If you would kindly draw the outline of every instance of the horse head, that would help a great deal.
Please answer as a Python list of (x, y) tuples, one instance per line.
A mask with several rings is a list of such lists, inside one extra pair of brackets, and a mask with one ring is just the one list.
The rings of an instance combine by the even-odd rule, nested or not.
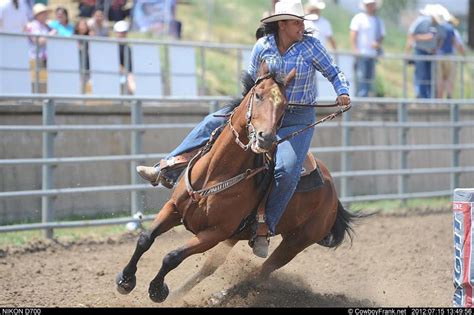
[(251, 94), (248, 102), (247, 115), (247, 128), (252, 151), (258, 154), (267, 152), (271, 150), (276, 141), (276, 133), (284, 114), (285, 109), (288, 103), (286, 98), (285, 89), (287, 85), (296, 75), (296, 71), (294, 68), (282, 81), (278, 81), (274, 74), (270, 72), (265, 62), (263, 62), (258, 73), (258, 77), (250, 92)]

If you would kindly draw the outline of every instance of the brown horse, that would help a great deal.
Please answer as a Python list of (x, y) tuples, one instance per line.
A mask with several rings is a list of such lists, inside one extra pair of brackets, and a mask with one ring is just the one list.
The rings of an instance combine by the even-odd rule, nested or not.
[[(212, 145), (208, 144), (206, 153), (194, 158), (189, 164), (185, 175), (179, 182), (170, 199), (159, 212), (148, 230), (140, 235), (131, 260), (117, 276), (116, 281), (118, 291), (123, 294), (131, 293), (136, 284), (137, 264), (142, 255), (149, 249), (156, 237), (176, 226), (182, 224), (195, 235), (181, 247), (168, 253), (163, 260), (161, 268), (149, 287), (149, 297), (156, 302), (163, 302), (170, 292), (164, 281), (165, 276), (189, 256), (207, 251), (224, 241), (228, 245), (224, 255), (208, 260), (200, 274), (195, 276), (192, 281), (184, 285), (185, 290), (191, 288), (196, 282), (209, 275), (224, 261), (227, 253), (240, 240), (249, 240), (253, 234), (250, 224), (243, 224), (246, 218), (255, 217), (254, 212), (265, 194), (266, 188), (260, 185), (261, 177), (254, 175), (264, 169), (256, 164), (256, 156), (274, 151), (276, 141), (276, 132), (288, 104), (285, 95), (285, 85), (296, 75), (294, 70), (285, 78), (284, 82), (279, 82), (262, 67), (256, 82), (232, 114), (222, 132)], [(265, 279), (272, 272), (288, 263), (305, 248), (316, 243), (329, 247), (336, 247), (341, 244), (347, 234), (351, 237), (351, 228), (350, 223), (356, 215), (347, 212), (339, 201), (332, 178), (327, 168), (321, 161), (317, 161), (325, 184), (315, 190), (295, 193), (277, 227), (276, 233), (282, 235), (282, 241), (262, 266), (259, 272), (259, 279)]]

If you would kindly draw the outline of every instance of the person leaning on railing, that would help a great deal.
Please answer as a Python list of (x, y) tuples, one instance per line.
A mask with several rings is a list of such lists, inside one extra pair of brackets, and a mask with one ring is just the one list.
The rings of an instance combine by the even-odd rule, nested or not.
[[(36, 3), (33, 8), (34, 20), (27, 24), (26, 29), (26, 33), (33, 35), (54, 35), (55, 31), (50, 28), (47, 23), (48, 17), (51, 10), (42, 3)], [(47, 38), (42, 36), (33, 36), (29, 38), (29, 54), (32, 68), (35, 69), (35, 63), (38, 62), (38, 66), (42, 67), (46, 67), (47, 55), (46, 46)]]
[[(439, 25), (443, 22), (443, 18), (436, 5), (428, 4), (420, 11), (420, 14), (414, 22), (409, 27), (406, 46), (406, 52), (408, 55), (412, 51), (415, 56), (433, 56), (436, 52), (439, 44), (442, 40), (443, 36), (443, 30)], [(415, 67), (414, 78), (415, 92), (417, 98), (431, 98), (433, 93), (432, 78), (432, 61), (430, 60), (417, 59), (413, 61)]]

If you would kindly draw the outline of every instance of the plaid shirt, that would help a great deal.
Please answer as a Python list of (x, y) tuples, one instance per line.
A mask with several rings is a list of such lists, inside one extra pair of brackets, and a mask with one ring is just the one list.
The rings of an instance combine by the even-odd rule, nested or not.
[(335, 64), (332, 58), (318, 40), (311, 36), (304, 36), (303, 40), (295, 43), (282, 55), (278, 50), (274, 34), (260, 38), (254, 46), (251, 56), (251, 60), (248, 71), (254, 80), (256, 80), (259, 67), (262, 61), (265, 61), (269, 67), (270, 72), (275, 73), (277, 78), (285, 77), (293, 68), (296, 68), (296, 77), (288, 85), (286, 89), (287, 98), (290, 103), (312, 104), (316, 104), (316, 75), (318, 71), (331, 82), (337, 95), (345, 94), (349, 94), (349, 83), (343, 73)]

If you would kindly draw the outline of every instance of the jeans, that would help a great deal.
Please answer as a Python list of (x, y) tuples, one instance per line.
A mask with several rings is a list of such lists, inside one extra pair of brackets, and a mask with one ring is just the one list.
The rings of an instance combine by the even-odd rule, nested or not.
[[(432, 98), (432, 61), (415, 60), (415, 64), (414, 81), (416, 96), (418, 98)], [(415, 55), (426, 56), (431, 54), (419, 49), (415, 49)]]
[(356, 62), (356, 67), (357, 89), (357, 97), (368, 97), (370, 92), (372, 91), (373, 82), (375, 77), (375, 67), (376, 59), (371, 57), (359, 57)]
[[(271, 235), (275, 235), (276, 226), (284, 212), (297, 186), (301, 173), (302, 166), (309, 148), (313, 134), (313, 129), (310, 129), (290, 139), (279, 144), (276, 151), (276, 163), (274, 173), (275, 183), (269, 195), (266, 206), (266, 222), (270, 231)], [(178, 147), (169, 154), (166, 158), (170, 158), (192, 150), (204, 145), (208, 140), (213, 130), (227, 121), (227, 119), (222, 117), (214, 117), (213, 114), (225, 114), (230, 112), (231, 108), (223, 108), (215, 113), (208, 115), (189, 133)], [(277, 138), (280, 139), (292, 133), (301, 129), (315, 121), (315, 108), (289, 108), (286, 111), (280, 128), (277, 133)], [(182, 171), (166, 173), (176, 181)], [(159, 164), (154, 166), (159, 167)]]

